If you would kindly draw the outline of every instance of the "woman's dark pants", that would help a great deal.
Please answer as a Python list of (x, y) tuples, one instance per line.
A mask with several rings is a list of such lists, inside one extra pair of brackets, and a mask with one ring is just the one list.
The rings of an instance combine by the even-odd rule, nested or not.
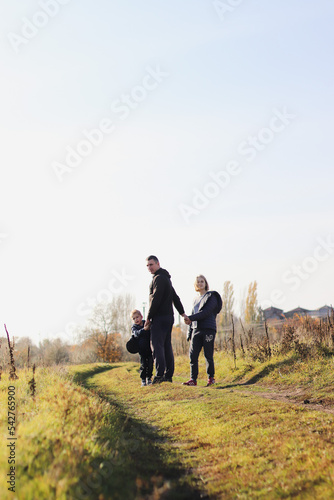
[(203, 346), (204, 351), (204, 355), (206, 360), (206, 368), (208, 377), (214, 377), (214, 362), (213, 358), (214, 350), (214, 343), (216, 332), (213, 330), (203, 330), (195, 332), (194, 331), (191, 339), (190, 352), (189, 351), (190, 359), (190, 375), (192, 380), (197, 380), (198, 374), (198, 360), (200, 352)]

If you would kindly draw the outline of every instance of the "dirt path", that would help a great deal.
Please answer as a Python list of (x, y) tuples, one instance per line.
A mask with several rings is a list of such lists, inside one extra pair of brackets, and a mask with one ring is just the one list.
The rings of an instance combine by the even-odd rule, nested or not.
[[(98, 376), (91, 381), (90, 387), (96, 386), (101, 392), (121, 413), (127, 425), (124, 429), (130, 435), (123, 438), (122, 443), (135, 438), (146, 451), (145, 462), (149, 463), (155, 477), (161, 477), (161, 488), (167, 488), (158, 495), (148, 476), (146, 490), (154, 491), (141, 499), (151, 500), (177, 493), (183, 484), (185, 491), (181, 499), (248, 498), (293, 498), (305, 494), (305, 498), (323, 499), (332, 498), (333, 488), (332, 473), (334, 461), (332, 428), (334, 408), (325, 406), (331, 402), (319, 403), (320, 397), (304, 387), (280, 387), (274, 384), (248, 383), (217, 384), (208, 389), (201, 385), (196, 388), (184, 388), (178, 378), (172, 385), (154, 386), (150, 388), (139, 389), (137, 367), (129, 365)], [(132, 466), (134, 471), (142, 462), (144, 454), (140, 449), (140, 454)], [(166, 466), (171, 463), (175, 466), (171, 474), (166, 474)], [(162, 459), (157, 463), (157, 448)], [(261, 398), (269, 400), (266, 404), (261, 404)], [(139, 471), (135, 476), (140, 478), (144, 471)], [(308, 396), (311, 402), (303, 403)]]
[(297, 405), (302, 406), (308, 409), (313, 410), (334, 414), (334, 407), (327, 405), (321, 401), (312, 401), (312, 399), (307, 399), (305, 396), (305, 391), (300, 388), (292, 388), (288, 390), (277, 390), (277, 387), (271, 386), (266, 386), (263, 391), (252, 390), (246, 391), (243, 389), (237, 390), (237, 392), (252, 394), (263, 398)]

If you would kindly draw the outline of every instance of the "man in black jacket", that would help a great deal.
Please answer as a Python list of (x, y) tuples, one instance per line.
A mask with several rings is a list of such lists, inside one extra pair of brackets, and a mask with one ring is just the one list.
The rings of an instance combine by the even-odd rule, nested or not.
[(171, 341), (171, 334), (174, 321), (173, 303), (180, 315), (187, 319), (183, 306), (171, 283), (171, 276), (166, 270), (161, 268), (158, 258), (151, 254), (147, 259), (147, 267), (153, 276), (150, 286), (149, 308), (145, 325), (151, 324), (151, 338), (156, 369), (156, 375), (153, 380), (153, 384), (165, 381), (172, 382), (174, 370), (174, 358)]

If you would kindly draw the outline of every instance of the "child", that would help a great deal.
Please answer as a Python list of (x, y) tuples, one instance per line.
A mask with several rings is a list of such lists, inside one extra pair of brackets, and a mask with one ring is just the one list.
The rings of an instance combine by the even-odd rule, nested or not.
[(131, 317), (134, 323), (132, 326), (132, 336), (138, 338), (139, 347), (140, 363), (141, 363), (140, 368), (141, 386), (152, 385), (153, 362), (153, 358), (150, 343), (150, 326), (143, 327), (145, 322), (142, 315), (140, 311), (135, 309), (131, 313)]

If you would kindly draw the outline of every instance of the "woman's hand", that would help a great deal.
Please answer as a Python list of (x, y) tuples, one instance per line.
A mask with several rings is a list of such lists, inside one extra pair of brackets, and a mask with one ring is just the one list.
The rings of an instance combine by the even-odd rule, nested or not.
[(184, 320), (184, 321), (186, 325), (190, 325), (191, 323), (191, 321), (187, 315), (185, 315), (183, 316)]

